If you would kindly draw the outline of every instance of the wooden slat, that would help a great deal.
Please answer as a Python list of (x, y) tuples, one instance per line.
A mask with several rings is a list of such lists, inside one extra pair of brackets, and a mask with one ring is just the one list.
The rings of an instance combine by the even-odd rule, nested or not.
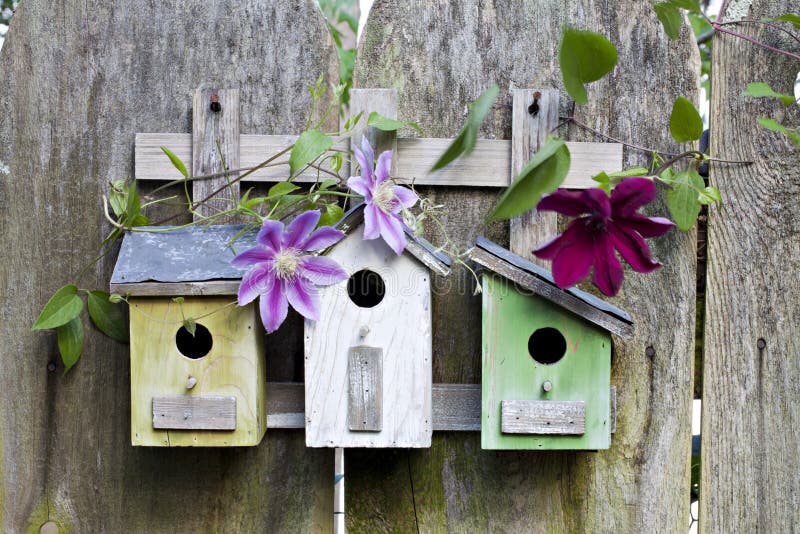
[[(239, 169), (240, 164), (239, 89), (200, 88), (194, 92), (193, 105), (192, 150), (192, 176), (200, 176)], [(214, 197), (196, 208), (195, 221), (202, 216), (209, 216), (233, 207), (223, 199), (238, 200), (240, 188), (239, 182), (227, 182), (236, 178), (239, 174), (235, 171), (212, 178), (194, 181), (192, 185), (194, 203), (210, 197)], [(231, 217), (217, 222), (235, 222)]]
[(610, 388), (610, 416), (610, 433), (616, 433), (616, 428), (617, 410), (616, 405), (617, 401), (616, 396), (616, 386), (612, 385)]
[[(444, 169), (429, 175), (428, 171), (452, 140), (441, 138), (397, 138), (396, 173), (397, 180), (423, 185), (482, 187), (507, 187), (511, 174), (511, 140), (479, 139), (473, 152), (467, 157), (460, 158)], [(135, 175), (137, 180), (177, 180), (182, 178), (161, 150), (160, 146), (166, 146), (184, 161), (191, 161), (191, 134), (138, 133), (136, 137), (135, 158)], [(597, 186), (590, 178), (601, 171), (614, 171), (622, 168), (622, 144), (612, 143), (566, 142), (571, 154), (572, 164), (563, 187), (578, 189)], [(291, 145), (297, 139), (297, 135), (240, 135), (240, 164), (242, 168), (250, 168)], [(258, 170), (244, 180), (251, 182), (272, 182), (284, 180), (288, 177), (288, 165), (281, 165)], [(309, 169), (295, 180), (301, 183), (317, 181), (317, 172)], [(335, 148), (345, 148), (344, 143), (336, 143)], [(275, 160), (288, 162), (288, 156)]]
[[(481, 388), (479, 384), (454, 384), (434, 383), (432, 391), (433, 431), (480, 431)], [(304, 383), (291, 383), (269, 382), (267, 386), (267, 397), (268, 429), (304, 429)]]
[(352, 431), (359, 431), (378, 432), (382, 430), (383, 372), (383, 352), (381, 348), (364, 346), (350, 347), (348, 355), (348, 428)]
[(137, 296), (199, 296), (222, 295), (236, 295), (240, 284), (240, 280), (221, 280), (219, 281), (195, 282), (173, 282), (169, 283), (155, 282), (143, 282), (110, 284), (109, 288), (112, 293)]
[[(359, 124), (363, 125), (367, 123), (369, 113), (377, 112), (386, 118), (397, 119), (397, 89), (382, 89), (371, 88), (367, 89), (352, 89), (350, 93), (350, 105), (349, 112), (351, 116), (364, 112)], [(373, 148), (376, 158), (383, 150), (392, 150), (394, 155), (397, 156), (397, 131), (383, 131), (373, 127), (369, 127), (354, 135), (350, 143), (351, 148), (355, 146), (360, 148), (362, 144), (362, 137), (366, 137)], [(392, 157), (392, 175), (395, 176), (399, 157)], [(355, 175), (355, 170), (350, 172)]]
[[(559, 95), (557, 90), (514, 89), (512, 111), (512, 136), (510, 180), (519, 174), (531, 157), (545, 144), (550, 131), (558, 125)], [(510, 220), (510, 249), (514, 254), (547, 268), (549, 262), (534, 258), (532, 250), (557, 234), (558, 215), (553, 212), (540, 212), (530, 210)], [(535, 100), (540, 109), (534, 116), (528, 111)]]
[(174, 396), (154, 397), (152, 401), (153, 419), (153, 428), (164, 430), (236, 430), (236, 397), (230, 396), (209, 396), (185, 395), (183, 396)]
[(585, 431), (585, 401), (546, 401), (524, 400), (503, 400), (501, 404), (501, 431), (506, 434), (547, 435), (582, 435)]
[(510, 280), (531, 288), (539, 295), (579, 315), (585, 319), (623, 337), (628, 338), (633, 334), (633, 326), (603, 312), (563, 290), (535, 276), (507, 264), (485, 250), (475, 247), (469, 253), (469, 257), (474, 261)]

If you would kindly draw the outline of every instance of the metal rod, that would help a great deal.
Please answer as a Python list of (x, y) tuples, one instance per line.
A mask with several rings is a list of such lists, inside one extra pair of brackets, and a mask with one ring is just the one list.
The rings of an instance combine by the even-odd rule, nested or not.
[(344, 455), (344, 448), (338, 447), (334, 449), (334, 469), (335, 473), (334, 480), (334, 534), (345, 534), (345, 485), (344, 478), (345, 474)]

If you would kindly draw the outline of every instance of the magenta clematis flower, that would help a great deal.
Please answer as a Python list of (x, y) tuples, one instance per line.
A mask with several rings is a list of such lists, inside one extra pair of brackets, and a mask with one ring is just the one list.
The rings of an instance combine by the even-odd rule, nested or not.
[(610, 197), (602, 189), (596, 188), (579, 191), (559, 190), (542, 198), (537, 207), (541, 211), (553, 211), (568, 216), (582, 216), (570, 222), (562, 234), (536, 248), (533, 252), (538, 258), (553, 260), (552, 269), (554, 279), (559, 288), (566, 288), (587, 277), (594, 266), (593, 283), (607, 296), (615, 296), (623, 283), (623, 268), (615, 253), (615, 249), (635, 271), (645, 273), (660, 268), (660, 263), (652, 260), (650, 250), (643, 238), (661, 236), (674, 226), (673, 222), (664, 218), (651, 218), (637, 212), (639, 208), (654, 200), (656, 193), (656, 184), (645, 178), (630, 178), (622, 181), (613, 190)]
[(414, 206), (419, 199), (417, 195), (409, 189), (395, 184), (389, 179), (391, 164), (392, 152), (388, 150), (381, 153), (373, 171), (374, 151), (365, 136), (362, 143), (362, 150), (354, 149), (356, 158), (361, 168), (361, 177), (350, 177), (347, 183), (348, 187), (365, 198), (364, 221), (365, 226), (363, 237), (367, 241), (381, 236), (397, 255), (401, 254), (407, 245), (401, 213), (402, 209)]
[(341, 231), (328, 226), (313, 231), (320, 218), (320, 210), (305, 212), (294, 219), (285, 230), (282, 222), (266, 219), (257, 236), (257, 246), (241, 253), (231, 260), (232, 266), (251, 269), (243, 276), (238, 293), (238, 304), (242, 307), (260, 296), (260, 315), (267, 334), (275, 331), (286, 318), (289, 304), (303, 316), (316, 321), (319, 317), (318, 286), (328, 286), (349, 278), (347, 273), (331, 258), (303, 253), (310, 251), (320, 251), (339, 241), (345, 235)]

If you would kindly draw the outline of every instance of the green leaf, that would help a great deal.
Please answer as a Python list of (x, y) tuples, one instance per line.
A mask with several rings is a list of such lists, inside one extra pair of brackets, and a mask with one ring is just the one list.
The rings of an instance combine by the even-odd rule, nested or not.
[(800, 29), (800, 14), (788, 13), (775, 18), (776, 21), (783, 21), (791, 23), (795, 28)]
[(178, 297), (173, 297), (171, 300), (176, 303), (181, 304), (183, 304), (185, 300), (184, 297), (180, 297), (180, 296)]
[(284, 196), (300, 188), (296, 185), (290, 182), (279, 182), (270, 188), (267, 195), (266, 199), (272, 199)]
[(77, 286), (69, 284), (62, 287), (51, 297), (42, 310), (38, 318), (33, 326), (33, 330), (42, 330), (55, 328), (63, 325), (78, 317), (83, 308), (83, 301), (77, 295)]
[(167, 148), (161, 145), (161, 149), (168, 157), (177, 170), (185, 177), (183, 178), (188, 178), (188, 172), (184, 164), (179, 157)]
[(141, 205), (140, 198), (135, 183), (131, 183), (128, 189), (126, 202), (125, 215), (122, 225), (128, 229), (137, 225), (135, 223), (140, 215)]
[(650, 175), (650, 171), (644, 167), (639, 166), (614, 172), (608, 174), (608, 176), (613, 177), (638, 177)]
[(721, 193), (716, 187), (708, 186), (703, 189), (703, 191), (699, 194), (698, 199), (699, 203), (703, 205), (708, 205), (714, 203), (722, 203)]
[(703, 128), (702, 118), (691, 102), (683, 96), (679, 96), (674, 102), (670, 118), (670, 131), (673, 138), (680, 143), (697, 140), (702, 136)]
[(109, 302), (110, 302), (114, 304), (122, 302), (125, 300), (123, 296), (119, 294), (115, 293), (109, 295)]
[(128, 327), (122, 306), (111, 302), (109, 294), (103, 291), (90, 291), (87, 298), (88, 309), (90, 317), (94, 325), (102, 332), (109, 337), (121, 343), (129, 343)]
[(125, 207), (125, 197), (123, 192), (126, 185), (124, 181), (116, 181), (111, 183), (111, 188), (109, 192), (109, 203), (116, 217), (119, 218), (124, 213)]
[(679, 37), (683, 19), (679, 10), (670, 2), (662, 2), (654, 5), (654, 9), (657, 17), (661, 23), (668, 38), (673, 40)]
[(761, 117), (756, 120), (761, 126), (768, 130), (778, 132), (783, 134), (790, 138), (796, 145), (800, 146), (800, 133), (796, 130), (790, 130), (775, 120), (770, 118)]
[(611, 188), (610, 183), (610, 178), (608, 174), (604, 172), (600, 172), (600, 173), (591, 179), (599, 183), (599, 188), (607, 192), (605, 193), (610, 193)]
[(341, 153), (335, 152), (329, 159), (329, 167), (334, 173), (338, 173), (341, 169), (343, 164), (343, 158)]
[(699, 201), (699, 191), (704, 190), (705, 186), (703, 179), (696, 171), (684, 171), (674, 174), (671, 178), (671, 184), (673, 188), (667, 191), (667, 204), (673, 220), (680, 229), (685, 232), (692, 228), (700, 211), (701, 205)]
[(416, 130), (421, 136), (423, 132), (419, 125), (415, 122), (405, 122), (385, 117), (374, 111), (369, 114), (368, 118), (367, 125), (383, 131), (395, 131), (405, 127), (410, 127)]
[(195, 319), (191, 318), (185, 318), (183, 322), (183, 327), (193, 336), (191, 337), (195, 337), (196, 331), (196, 323)]
[(360, 120), (363, 115), (363, 112), (359, 112), (357, 115), (349, 117), (344, 124), (344, 131), (348, 131), (354, 127)]
[(543, 194), (549, 193), (557, 189), (563, 182), (569, 170), (570, 164), (570, 153), (564, 141), (552, 137), (534, 156), (525, 166), (504, 193), (488, 217), (489, 220), (508, 219), (536, 207)]
[(328, 179), (324, 181), (319, 185), (318, 190), (323, 191), (321, 190), (326, 190), (338, 184), (339, 182), (338, 180), (334, 179)]
[(82, 323), (78, 316), (65, 324), (57, 327), (57, 338), (59, 351), (65, 368), (64, 375), (77, 363), (81, 356), (84, 340), (84, 333)]
[(568, 28), (564, 31), (559, 56), (560, 67), (565, 88), (569, 95), (579, 104), (584, 105), (589, 101), (584, 84), (598, 80), (611, 71), (617, 62), (617, 50), (609, 40), (600, 34)]
[(768, 97), (777, 98), (782, 102), (784, 106), (788, 106), (794, 103), (796, 99), (793, 95), (779, 93), (773, 90), (767, 83), (759, 82), (750, 83), (744, 93), (745, 96), (756, 97), (760, 98), (763, 97)]
[(319, 227), (335, 225), (344, 215), (344, 211), (338, 204), (326, 204), (324, 208), (317, 226)]
[(289, 161), (290, 165), (290, 173), (293, 176), (311, 162), (317, 159), (318, 157), (331, 148), (333, 142), (333, 138), (315, 129), (304, 131), (299, 137), (291, 150)]
[(701, 11), (699, 0), (669, 0), (668, 4), (669, 3), (678, 8), (682, 8), (695, 13), (700, 13)]
[(469, 107), (470, 111), (466, 122), (464, 126), (439, 159), (435, 162), (429, 172), (433, 172), (443, 168), (462, 155), (467, 155), (471, 153), (475, 146), (480, 127), (493, 105), (499, 94), (499, 86), (493, 85), (484, 91)]

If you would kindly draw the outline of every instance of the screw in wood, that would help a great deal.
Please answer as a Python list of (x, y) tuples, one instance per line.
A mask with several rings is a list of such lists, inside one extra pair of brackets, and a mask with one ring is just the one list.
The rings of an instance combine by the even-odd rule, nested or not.
[(50, 362), (47, 364), (47, 368), (48, 372), (54, 372), (56, 369), (56, 365), (54, 362)]
[(552, 383), (548, 380), (544, 382), (543, 381), (542, 388), (545, 393), (546, 393), (552, 390)]
[(766, 342), (763, 338), (759, 338), (757, 341), (757, 348), (760, 350), (764, 350), (766, 347)]
[(210, 100), (210, 108), (212, 112), (217, 113), (221, 111), (221, 105), (219, 101), (219, 97), (216, 93), (211, 95)]
[(359, 329), (359, 336), (362, 338), (366, 337), (369, 333), (370, 332), (370, 328), (366, 325), (362, 325)]
[(195, 377), (190, 375), (187, 380), (186, 385), (186, 389), (191, 389), (196, 385), (197, 381)]
[(645, 353), (648, 358), (653, 358), (655, 355), (655, 349), (651, 346), (647, 346), (649, 347), (646, 347)]

